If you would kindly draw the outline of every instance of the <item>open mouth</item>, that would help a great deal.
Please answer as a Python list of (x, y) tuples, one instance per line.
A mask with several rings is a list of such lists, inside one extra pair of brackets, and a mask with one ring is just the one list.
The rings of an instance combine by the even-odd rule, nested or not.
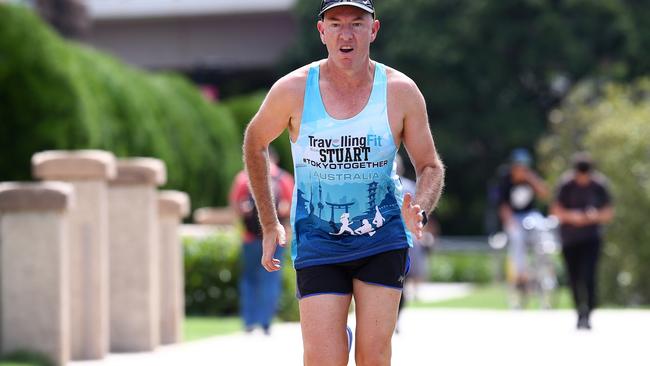
[(340, 51), (344, 53), (349, 53), (353, 51), (354, 49), (353, 47), (349, 46), (342, 46), (341, 48), (340, 46)]

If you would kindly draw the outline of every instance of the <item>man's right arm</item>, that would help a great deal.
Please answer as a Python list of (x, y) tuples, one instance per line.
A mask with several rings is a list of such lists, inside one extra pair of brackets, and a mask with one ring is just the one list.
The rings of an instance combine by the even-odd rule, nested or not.
[(273, 258), (275, 247), (278, 242), (284, 246), (284, 230), (279, 222), (272, 195), (269, 168), (268, 146), (275, 139), (290, 125), (296, 106), (296, 101), (301, 99), (296, 98), (297, 77), (290, 74), (277, 82), (270, 90), (258, 112), (253, 118), (246, 129), (243, 151), (245, 165), (249, 177), (251, 188), (255, 201), (264, 235), (264, 251), (262, 263), (265, 268), (270, 271), (279, 269), (279, 261)]

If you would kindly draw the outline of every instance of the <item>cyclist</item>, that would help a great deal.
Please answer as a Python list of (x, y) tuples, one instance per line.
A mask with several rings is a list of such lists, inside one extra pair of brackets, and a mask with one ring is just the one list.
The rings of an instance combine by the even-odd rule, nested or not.
[(525, 218), (534, 215), (541, 215), (535, 207), (537, 199), (546, 200), (549, 195), (548, 187), (531, 168), (532, 158), (529, 152), (522, 148), (517, 148), (511, 152), (509, 168), (500, 180), (499, 191), (499, 215), (503, 227), (508, 236), (509, 277), (515, 289), (515, 296), (511, 305), (515, 308), (522, 308), (526, 302), (529, 279), (529, 275), (526, 244), (528, 240), (527, 233), (523, 225)]

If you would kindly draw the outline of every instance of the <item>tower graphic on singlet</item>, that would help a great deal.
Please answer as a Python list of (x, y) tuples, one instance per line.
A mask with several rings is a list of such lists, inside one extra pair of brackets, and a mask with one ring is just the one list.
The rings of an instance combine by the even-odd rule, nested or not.
[(368, 186), (368, 212), (372, 211), (374, 209), (375, 205), (376, 190), (377, 190), (378, 183), (373, 181), (374, 182), (369, 183)]
[(318, 214), (319, 219), (322, 219), (322, 211), (324, 207), (323, 203), (322, 194), (322, 187), (320, 179), (319, 180), (319, 200), (318, 204), (319, 212), (319, 216)]

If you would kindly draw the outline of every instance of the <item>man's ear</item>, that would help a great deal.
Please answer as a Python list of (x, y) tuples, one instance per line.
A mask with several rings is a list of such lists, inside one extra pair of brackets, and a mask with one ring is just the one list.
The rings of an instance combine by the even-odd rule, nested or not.
[(324, 35), (325, 28), (324, 23), (321, 19), (317, 23), (317, 29), (319, 33), (320, 38), (322, 43), (325, 44)]
[(373, 43), (377, 36), (377, 34), (380, 28), (380, 21), (376, 19), (373, 21), (371, 37), (371, 43), (372, 41)]

